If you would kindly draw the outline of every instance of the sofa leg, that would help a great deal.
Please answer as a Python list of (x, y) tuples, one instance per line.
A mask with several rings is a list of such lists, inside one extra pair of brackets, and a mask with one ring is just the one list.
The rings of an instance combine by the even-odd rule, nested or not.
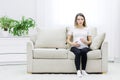
[(27, 72), (28, 74), (32, 74), (32, 72)]
[(102, 72), (102, 74), (106, 74), (108, 72)]

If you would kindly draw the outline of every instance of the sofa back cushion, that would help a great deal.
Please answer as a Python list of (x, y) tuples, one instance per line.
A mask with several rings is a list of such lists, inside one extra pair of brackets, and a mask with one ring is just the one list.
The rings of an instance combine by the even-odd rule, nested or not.
[(90, 47), (92, 50), (95, 50), (100, 48), (105, 38), (105, 33), (101, 33), (103, 34), (100, 34), (94, 37), (94, 39), (93, 39), (91, 44)]
[(59, 28), (55, 27), (50, 27), (52, 28), (40, 28), (39, 33), (38, 31), (37, 37), (35, 43), (35, 48), (66, 48), (66, 28), (64, 27)]

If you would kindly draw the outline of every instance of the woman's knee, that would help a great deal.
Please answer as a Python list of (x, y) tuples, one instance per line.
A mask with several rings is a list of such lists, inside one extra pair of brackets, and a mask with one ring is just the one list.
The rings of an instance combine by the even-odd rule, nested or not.
[(80, 51), (84, 54), (88, 54), (87, 53), (89, 50), (89, 48), (84, 48)]
[(79, 55), (80, 54), (80, 50), (75, 47), (72, 47), (70, 51), (72, 51), (75, 55)]

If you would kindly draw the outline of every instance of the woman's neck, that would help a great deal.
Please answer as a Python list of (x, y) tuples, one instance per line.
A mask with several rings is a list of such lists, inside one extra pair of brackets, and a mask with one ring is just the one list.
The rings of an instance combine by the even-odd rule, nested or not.
[(85, 27), (82, 25), (78, 25), (77, 28), (82, 29)]

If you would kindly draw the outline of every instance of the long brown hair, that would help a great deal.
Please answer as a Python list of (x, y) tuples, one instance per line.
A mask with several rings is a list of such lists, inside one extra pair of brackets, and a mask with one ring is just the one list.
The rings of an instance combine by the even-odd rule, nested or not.
[(78, 26), (77, 19), (78, 16), (82, 16), (84, 19), (83, 26), (86, 27), (86, 20), (84, 14), (80, 13), (78, 13), (75, 17), (74, 26)]

